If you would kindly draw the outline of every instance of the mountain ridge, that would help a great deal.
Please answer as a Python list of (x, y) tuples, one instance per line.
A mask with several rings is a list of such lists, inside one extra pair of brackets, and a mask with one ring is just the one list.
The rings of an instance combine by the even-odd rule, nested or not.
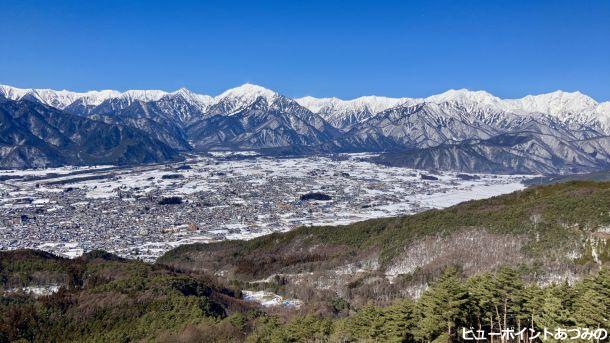
[[(534, 95), (527, 95), (521, 98), (500, 98), (485, 91), (473, 91), (466, 89), (450, 89), (450, 90), (423, 98), (400, 97), (396, 98), (372, 95), (345, 100), (334, 97), (318, 98), (307, 96), (293, 99), (302, 106), (315, 113), (336, 117), (342, 114), (346, 116), (356, 112), (368, 111), (371, 116), (390, 108), (407, 104), (412, 105), (424, 102), (440, 103), (445, 102), (454, 102), (462, 104), (473, 103), (506, 111), (549, 114), (564, 120), (574, 119), (574, 115), (578, 114), (587, 117), (578, 119), (602, 119), (606, 129), (610, 128), (610, 101), (600, 102), (578, 91), (572, 92), (556, 91)], [(130, 90), (123, 92), (112, 90), (77, 92), (63, 90), (59, 91), (48, 89), (24, 89), (0, 84), (0, 95), (12, 100), (17, 100), (28, 95), (50, 106), (62, 109), (66, 108), (77, 100), (90, 99), (90, 103), (99, 105), (110, 99), (120, 99), (130, 103), (135, 100), (146, 101), (156, 101), (168, 96), (187, 93), (205, 107), (231, 97), (242, 101), (235, 106), (251, 103), (258, 95), (270, 98), (281, 93), (256, 85), (248, 83), (229, 89), (216, 96), (195, 93), (185, 88), (181, 88), (173, 92), (154, 90)], [(61, 99), (54, 102), (54, 98)]]
[(398, 165), (420, 166), (426, 169), (449, 169), (467, 171), (538, 173), (590, 172), (607, 168), (610, 163), (610, 146), (607, 138), (610, 132), (610, 103), (600, 103), (581, 93), (559, 91), (516, 99), (502, 99), (484, 91), (451, 90), (424, 98), (393, 98), (369, 96), (346, 101), (336, 98), (317, 99), (312, 97), (294, 99), (252, 83), (226, 90), (215, 97), (195, 93), (183, 88), (173, 92), (153, 90), (107, 91), (79, 93), (67, 91), (29, 90), (0, 85), (0, 97), (15, 100), (28, 100), (75, 115), (112, 125), (122, 125), (135, 129), (180, 152), (219, 150), (257, 150), (267, 153), (294, 154), (353, 152), (393, 153), (377, 160)]
[(179, 158), (178, 152), (162, 142), (151, 137), (142, 131), (126, 126), (106, 123), (70, 114), (48, 106), (26, 100), (12, 101), (8, 100), (0, 101), (0, 168), (16, 168), (49, 167), (66, 165), (115, 164), (131, 164), (161, 162)]

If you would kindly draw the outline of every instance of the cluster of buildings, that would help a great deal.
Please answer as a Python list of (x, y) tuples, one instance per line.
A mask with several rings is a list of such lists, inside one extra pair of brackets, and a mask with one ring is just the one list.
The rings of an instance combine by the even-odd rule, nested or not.
[[(427, 194), (449, 193), (453, 190), (494, 183), (507, 183), (515, 180), (504, 178), (485, 178), (465, 183), (447, 173), (436, 180), (422, 180), (418, 171), (378, 166), (356, 159), (334, 159), (319, 157), (292, 159), (278, 159), (250, 157), (242, 159), (228, 159), (204, 157), (180, 164), (137, 167), (98, 171), (56, 173), (20, 177), (17, 171), (12, 178), (0, 182), (0, 249), (37, 248), (68, 256), (76, 256), (91, 249), (103, 249), (128, 257), (153, 260), (164, 252), (180, 244), (228, 239), (246, 239), (276, 231), (285, 231), (300, 225), (344, 224), (364, 219), (417, 212), (427, 208), (419, 199)], [(302, 196), (314, 192), (313, 198)]]

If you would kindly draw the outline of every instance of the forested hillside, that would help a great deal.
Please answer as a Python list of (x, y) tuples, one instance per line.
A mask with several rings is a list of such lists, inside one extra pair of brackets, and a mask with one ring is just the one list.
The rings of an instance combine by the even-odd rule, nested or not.
[[(330, 306), (336, 317), (332, 319), (314, 315), (298, 316), (283, 324), (273, 317), (259, 317), (254, 332), (248, 337), (251, 342), (362, 342), (465, 342), (463, 329), (476, 332), (465, 336), (473, 340), (477, 330), (482, 330), (487, 341), (493, 341), (492, 333), (500, 333), (504, 330), (514, 330), (514, 339), (503, 340), (515, 343), (520, 336), (524, 342), (541, 342), (545, 328), (553, 334), (570, 329), (589, 329), (608, 328), (610, 305), (610, 270), (604, 268), (597, 276), (588, 278), (571, 286), (566, 283), (556, 284), (543, 288), (523, 282), (523, 275), (511, 268), (503, 268), (495, 274), (486, 273), (463, 280), (454, 269), (448, 268), (437, 281), (416, 300), (400, 299), (385, 307), (367, 305), (352, 310), (340, 299), (333, 301)], [(543, 341), (557, 342), (552, 336)], [(495, 341), (501, 341), (499, 336), (495, 336)]]
[[(607, 328), (610, 305), (610, 270), (605, 268), (575, 284), (562, 283), (543, 286), (524, 282), (529, 278), (517, 269), (502, 268), (495, 273), (484, 273), (466, 279), (456, 268), (449, 268), (417, 299), (401, 298), (386, 306), (366, 305), (355, 307), (339, 296), (319, 305), (317, 309), (306, 310), (268, 311), (237, 299), (241, 292), (223, 287), (217, 280), (201, 274), (183, 273), (136, 261), (129, 261), (98, 251), (75, 260), (67, 260), (36, 251), (17, 251), (1, 253), (0, 342), (129, 342), (134, 341), (175, 342), (432, 342), (462, 341), (463, 328), (497, 333), (510, 328), (518, 332), (524, 329), (526, 341), (536, 332), (563, 330), (572, 328), (587, 329)], [(51, 284), (62, 286), (56, 293), (36, 295), (17, 290), (21, 287), (42, 287)]]
[[(227, 288), (213, 278), (197, 273), (178, 273), (169, 269), (137, 261), (128, 260), (100, 251), (94, 251), (74, 260), (65, 259), (39, 251), (24, 250), (9, 252), (0, 252), (0, 342), (20, 341), (25, 342), (127, 342), (140, 340), (149, 341), (181, 330), (189, 324), (205, 324), (211, 331), (218, 327), (238, 325), (246, 320), (240, 314), (247, 314), (254, 307), (241, 300), (239, 291)], [(225, 331), (218, 329), (220, 335)]]

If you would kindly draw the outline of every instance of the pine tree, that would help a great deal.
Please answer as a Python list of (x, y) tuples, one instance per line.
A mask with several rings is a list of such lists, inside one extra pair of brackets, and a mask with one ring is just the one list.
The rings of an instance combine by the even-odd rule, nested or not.
[(571, 308), (570, 307), (572, 300), (568, 300), (571, 296), (569, 290), (569, 286), (561, 285), (552, 285), (545, 288), (543, 298), (539, 327), (542, 328), (547, 328), (551, 330), (562, 327), (568, 327), (573, 325), (573, 323), (570, 319)]
[(603, 296), (604, 300), (604, 306), (610, 310), (610, 268), (602, 268), (599, 272), (596, 277), (592, 279), (593, 284), (597, 292)]
[(418, 313), (419, 319), (415, 334), (419, 339), (428, 340), (433, 340), (442, 334), (446, 334), (448, 339), (453, 340), (457, 335), (457, 329), (458, 325), (464, 322), (468, 299), (468, 295), (462, 283), (457, 277), (455, 269), (449, 267), (440, 277), (437, 282), (424, 293), (418, 302)]
[(468, 311), (467, 313), (472, 317), (469, 321), (471, 326), (479, 330), (486, 328), (489, 330), (494, 326), (494, 313), (492, 303), (493, 291), (494, 287), (492, 275), (487, 273), (475, 276), (469, 278), (466, 284), (469, 296), (467, 305)]
[(385, 326), (384, 324), (385, 337), (384, 341), (391, 342), (412, 342), (413, 340), (412, 332), (414, 325), (414, 303), (409, 299), (402, 300), (385, 309)]
[(342, 340), (354, 340), (358, 341), (365, 340), (379, 340), (384, 334), (384, 329), (385, 319), (382, 310), (371, 305), (368, 305), (361, 308), (353, 315), (340, 323), (336, 329), (336, 335)]
[(512, 324), (516, 326), (520, 323), (516, 323), (516, 313), (518, 313), (523, 305), (522, 293), (524, 286), (520, 275), (515, 269), (503, 267), (499, 270), (494, 280), (493, 301), (493, 305), (497, 322), (498, 322), (500, 330), (507, 328)]
[[(541, 309), (543, 305), (544, 301), (544, 296), (545, 292), (536, 284), (532, 284), (523, 289), (522, 293), (523, 303), (522, 308), (518, 316), (519, 320), (521, 320), (527, 328), (534, 329), (540, 328), (537, 326), (541, 315)], [(526, 335), (529, 335), (529, 329), (526, 333)]]
[(608, 323), (608, 312), (610, 309), (606, 308), (604, 296), (593, 289), (585, 289), (577, 298), (574, 303), (573, 310), (573, 315), (572, 317), (576, 325), (580, 327), (594, 328), (605, 327)]

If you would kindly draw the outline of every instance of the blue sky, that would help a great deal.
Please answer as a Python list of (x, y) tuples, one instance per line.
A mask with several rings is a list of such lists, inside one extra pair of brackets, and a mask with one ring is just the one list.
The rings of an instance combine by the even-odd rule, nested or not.
[(213, 94), (249, 81), (294, 97), (307, 95), (351, 98), (368, 94), (421, 97), (453, 88), (483, 89), (502, 97), (517, 97), (556, 90), (581, 91), (600, 101), (610, 100), (610, 1), (341, 1), (46, 1), (2, 0), (0, 17), (0, 83), (23, 87), (65, 89), (72, 90), (150, 88), (169, 90), (185, 87), (198, 92)]

